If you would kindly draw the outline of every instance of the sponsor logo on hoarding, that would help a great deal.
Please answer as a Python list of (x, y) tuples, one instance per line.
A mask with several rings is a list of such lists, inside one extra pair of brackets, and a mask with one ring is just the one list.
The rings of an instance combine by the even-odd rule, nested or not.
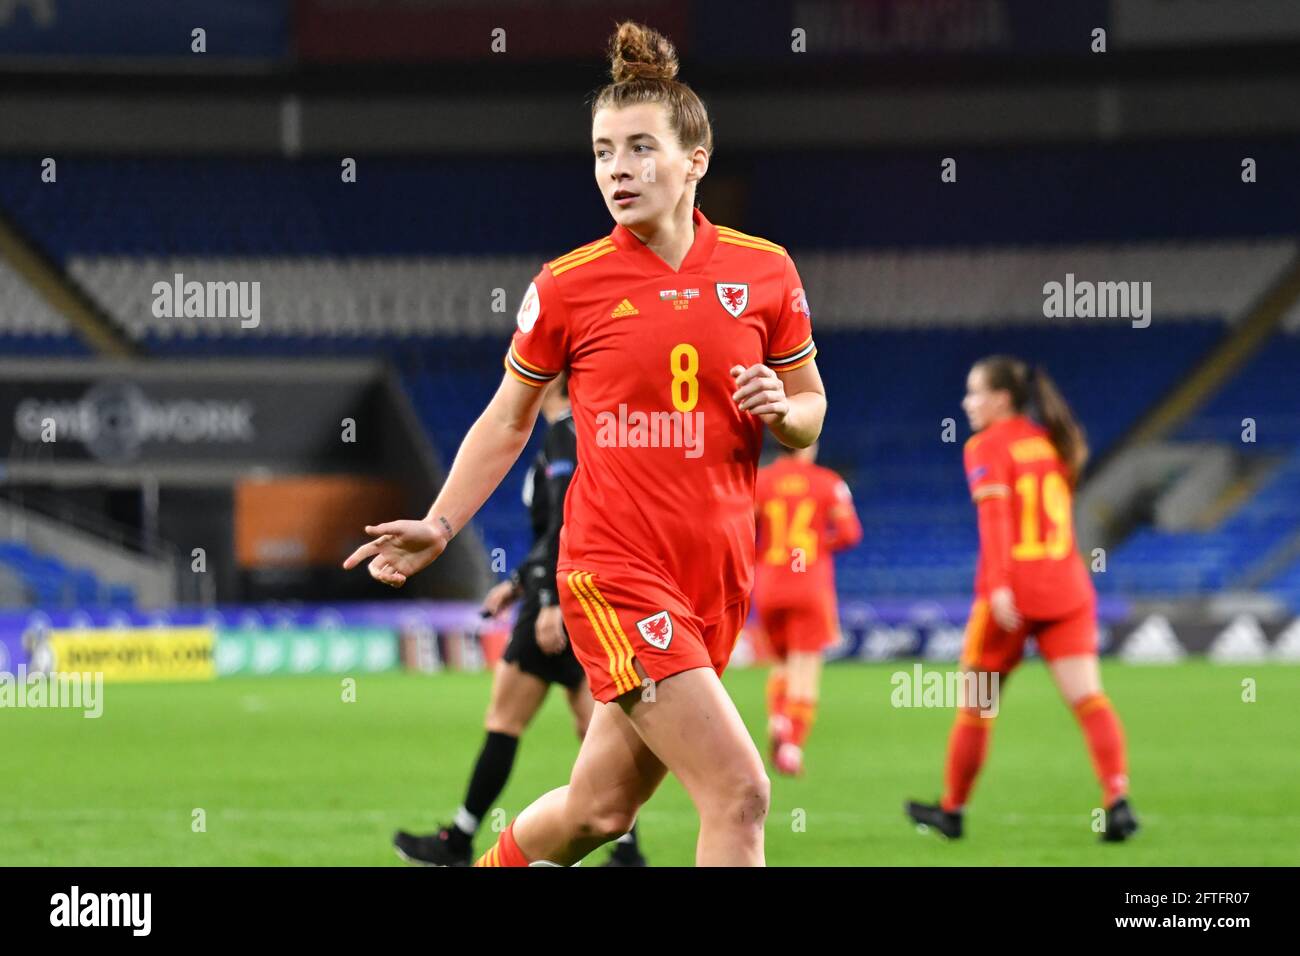
[(1159, 614), (1150, 616), (1135, 630), (1128, 637), (1119, 653), (1120, 657), (1131, 663), (1172, 663), (1184, 659), (1186, 653), (1167, 618)]
[(1224, 663), (1232, 663), (1262, 661), (1270, 656), (1270, 648), (1263, 629), (1255, 617), (1248, 614), (1242, 614), (1233, 619), (1231, 623), (1217, 635), (1207, 652), (1208, 657), (1215, 662)]
[(45, 669), (54, 672), (98, 672), (106, 681), (205, 680), (215, 677), (213, 658), (214, 631), (207, 627), (188, 628), (72, 629), (52, 629), (42, 642), (41, 653), (33, 652), (33, 660), (43, 660)]
[(1273, 647), (1273, 654), (1276, 659), (1286, 661), (1300, 661), (1300, 618), (1297, 618), (1284, 630), (1277, 637)]
[(215, 666), (217, 676), (283, 674), (344, 673), (372, 673), (396, 668), (399, 663), (398, 638), (395, 630), (370, 628), (339, 629), (322, 630), (288, 630), (264, 631), (219, 630), (216, 643)]

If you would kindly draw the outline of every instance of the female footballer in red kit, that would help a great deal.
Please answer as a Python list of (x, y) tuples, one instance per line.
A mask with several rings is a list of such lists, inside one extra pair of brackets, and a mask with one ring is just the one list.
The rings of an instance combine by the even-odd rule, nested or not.
[[(1009, 356), (989, 356), (977, 362), (969, 372), (963, 406), (975, 435), (965, 444), (964, 461), (968, 486), (977, 508), (980, 545), (974, 600), (962, 655), (962, 670), (975, 675), (997, 675), (994, 695), (1021, 660), (1028, 637), (1033, 636), (1053, 678), (1083, 732), (1101, 790), (1105, 821), (1101, 839), (1121, 843), (1136, 832), (1139, 825), (1129, 803), (1126, 745), (1120, 720), (1102, 690), (1098, 654), (1095, 591), (1076, 546), (1072, 521), (1073, 491), (1089, 452), (1080, 426), (1046, 371)], [(943, 796), (938, 804), (906, 803), (907, 816), (951, 839), (963, 835), (963, 810), (987, 754), (995, 710), (984, 700), (987, 713), (968, 698), (959, 707), (949, 740)]]
[(769, 784), (759, 753), (720, 679), (748, 612), (754, 569), (754, 489), (764, 425), (787, 447), (806, 447), (818, 439), (826, 409), (804, 290), (787, 251), (778, 244), (709, 222), (695, 206), (696, 187), (708, 170), (713, 138), (706, 110), (692, 89), (676, 80), (677, 56), (667, 38), (639, 24), (624, 22), (611, 40), (611, 80), (592, 101), (592, 145), (596, 183), (615, 224), (611, 233), (545, 264), (523, 297), (500, 389), (465, 437), (443, 488), (425, 517), (366, 527), (372, 538), (345, 561), (349, 569), (368, 559), (371, 577), (397, 587), (433, 561), (483, 504), (521, 452), (533, 428), (543, 385), (566, 370), (580, 451), (566, 506), (556, 579), (566, 628), (598, 704), (567, 785), (550, 791), (523, 810), (476, 866), (572, 865), (602, 844), (625, 834), (669, 770), (681, 781), (699, 811), (698, 865), (762, 865)]

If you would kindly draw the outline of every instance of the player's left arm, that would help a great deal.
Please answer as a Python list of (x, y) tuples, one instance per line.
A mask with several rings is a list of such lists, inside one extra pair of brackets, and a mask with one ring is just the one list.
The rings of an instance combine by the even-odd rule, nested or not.
[(745, 367), (736, 365), (731, 370), (737, 388), (732, 397), (742, 409), (761, 418), (781, 443), (792, 448), (804, 448), (816, 441), (820, 434), (826, 411), (826, 394), (814, 360), (794, 370), (779, 373), (762, 364)]
[(765, 362), (747, 368), (737, 365), (730, 370), (737, 386), (733, 396), (742, 409), (760, 417), (782, 444), (792, 448), (804, 448), (815, 442), (820, 435), (826, 411), (826, 394), (815, 360), (816, 348), (812, 338), (810, 308), (797, 271), (791, 259), (786, 255), (782, 283), (782, 299), (773, 311)]
[(990, 609), (999, 626), (1008, 631), (1019, 629), (1021, 620), (1011, 583), (1011, 554), (1014, 537), (1011, 492), (1014, 476), (1009, 455), (992, 440), (976, 436), (964, 448), (964, 464), (973, 501), (976, 505), (981, 557), (989, 590)]

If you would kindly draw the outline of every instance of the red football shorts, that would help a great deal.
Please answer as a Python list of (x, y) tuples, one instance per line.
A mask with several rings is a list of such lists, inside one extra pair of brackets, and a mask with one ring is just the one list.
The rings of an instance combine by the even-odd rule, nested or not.
[(766, 606), (760, 601), (757, 606), (758, 616), (774, 656), (783, 661), (790, 652), (818, 653), (839, 639), (838, 612), (834, 592), (813, 596), (798, 605), (771, 607)]
[(1023, 656), (1026, 641), (1031, 636), (1035, 637), (1041, 657), (1049, 661), (1065, 657), (1098, 653), (1098, 639), (1094, 599), (1089, 599), (1077, 610), (1061, 618), (1053, 620), (1024, 620), (1016, 632), (1006, 632), (993, 620), (987, 600), (978, 596), (974, 601), (967, 626), (961, 659), (961, 668), (969, 670), (1008, 673), (1016, 667)]
[(562, 613), (573, 650), (586, 673), (593, 697), (605, 703), (642, 686), (633, 662), (638, 660), (646, 675), (657, 682), (689, 669), (711, 667), (721, 676), (731, 656), (748, 613), (748, 597), (733, 603), (713, 622), (698, 617), (677, 590), (651, 577), (627, 572), (562, 569), (557, 575)]

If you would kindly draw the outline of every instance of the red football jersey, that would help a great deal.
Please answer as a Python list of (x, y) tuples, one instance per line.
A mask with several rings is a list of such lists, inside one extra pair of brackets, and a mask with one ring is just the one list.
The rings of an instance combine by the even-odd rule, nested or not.
[(834, 566), (831, 553), (857, 545), (863, 534), (848, 486), (834, 471), (787, 455), (758, 472), (755, 504), (759, 523), (755, 599), (766, 607), (797, 606), (817, 595), (834, 592)]
[(808, 306), (797, 271), (783, 246), (711, 223), (696, 209), (694, 243), (676, 272), (627, 229), (617, 224), (609, 235), (544, 265), (525, 295), (505, 367), (522, 382), (540, 386), (566, 369), (578, 441), (578, 465), (566, 499), (558, 568), (650, 574), (681, 595), (702, 619), (713, 620), (752, 589), (755, 535), (753, 501), (763, 422), (736, 406), (731, 367), (763, 363), (780, 372), (798, 368), (815, 357)]
[(964, 463), (971, 494), (977, 503), (991, 496), (1008, 498), (1011, 527), (1001, 537), (1010, 544), (1010, 554), (990, 554), (990, 544), (983, 533), (976, 579), (976, 596), (987, 597), (1004, 567), (1019, 610), (1027, 619), (1054, 620), (1076, 609), (1094, 595), (1093, 585), (1076, 548), (1073, 524), (1073, 496), (1067, 472), (1045, 429), (1025, 416), (1018, 416), (993, 424), (966, 441)]

